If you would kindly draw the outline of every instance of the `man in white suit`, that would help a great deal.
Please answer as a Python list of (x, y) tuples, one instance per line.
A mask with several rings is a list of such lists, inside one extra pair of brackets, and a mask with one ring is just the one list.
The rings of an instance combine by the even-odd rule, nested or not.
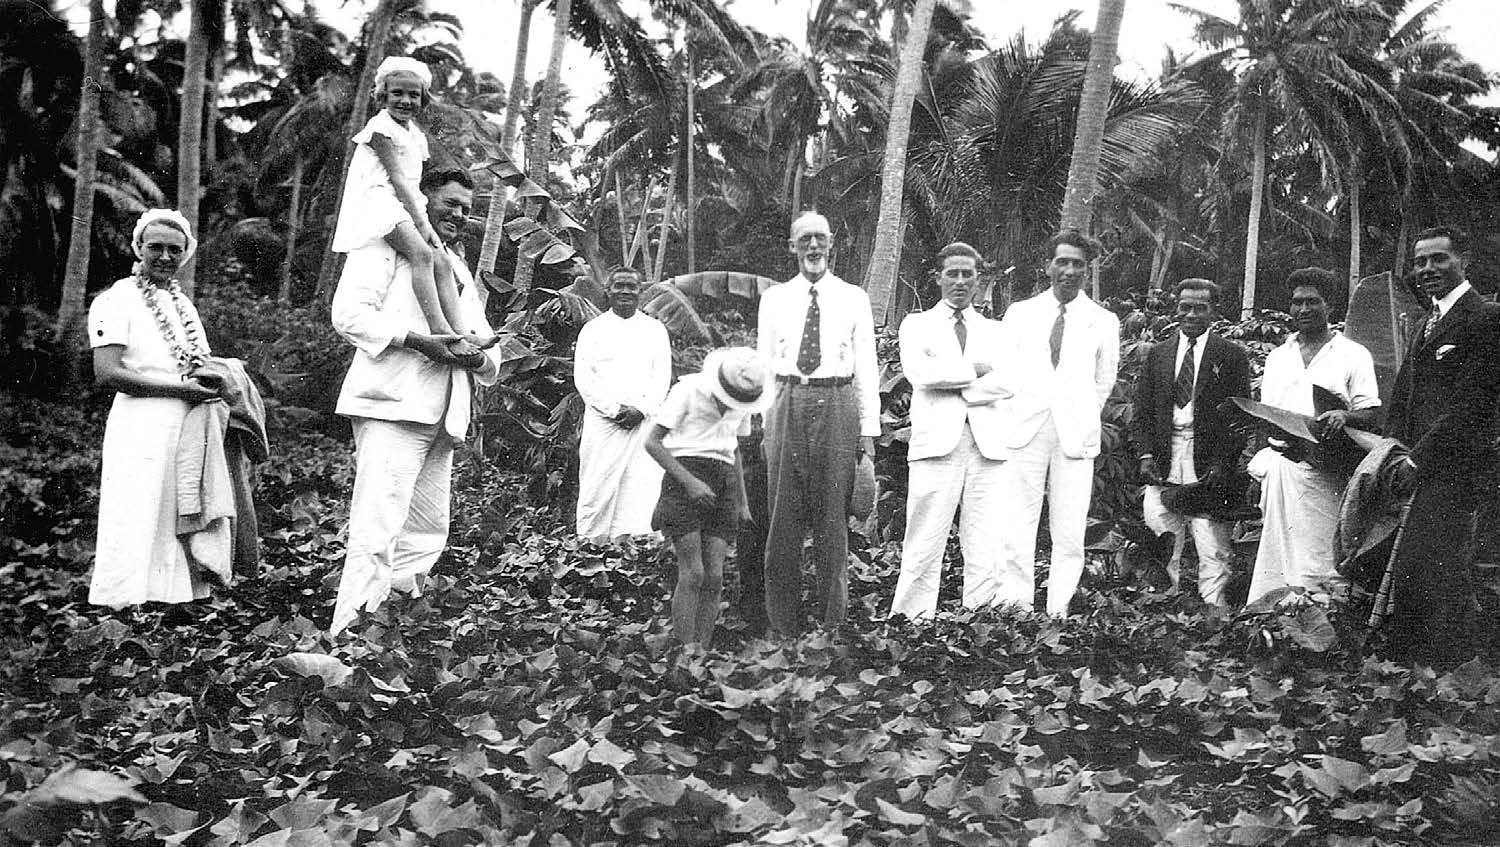
[[(351, 504), (347, 550), (330, 632), (335, 635), (353, 621), (361, 609), (377, 609), (393, 589), (420, 595), (423, 579), (444, 550), (448, 536), (452, 458), (455, 443), (464, 439), (471, 412), (471, 375), (486, 386), (498, 380), (499, 350), (454, 356), (446, 345), (453, 337), (431, 335), (411, 287), (411, 265), (382, 240), (349, 252), (330, 310), (335, 330), (357, 348), (338, 399), (336, 411), (351, 418), (356, 448), (356, 473)], [(472, 204), (473, 183), (463, 170), (450, 169), (431, 171), (420, 181), (432, 226), (447, 245), (456, 244)], [(492, 334), (466, 262), (449, 247), (449, 261), (460, 289), (459, 299), (466, 325), (482, 335)]]
[(955, 242), (940, 250), (938, 281), (943, 300), (929, 310), (908, 314), (899, 328), (899, 345), (903, 372), (913, 388), (910, 412), (909, 469), (906, 530), (901, 568), (890, 613), (915, 618), (932, 616), (936, 611), (943, 555), (955, 512), (961, 507), (960, 538), (964, 562), (963, 605), (973, 609), (994, 602), (1001, 561), (997, 514), (1003, 460), (1008, 454), (998, 407), (999, 324), (980, 315), (970, 305), (978, 292), (979, 253), (967, 243)]
[(1005, 446), (1014, 451), (1004, 466), (998, 518), (1005, 545), (997, 601), (1033, 609), (1035, 545), (1044, 490), (1047, 496), (1052, 550), (1045, 610), (1053, 616), (1066, 615), (1083, 570), (1083, 541), (1092, 490), (1094, 458), (1100, 453), (1100, 412), (1115, 383), (1119, 356), (1119, 318), (1081, 292), (1089, 264), (1098, 254), (1098, 243), (1075, 230), (1066, 230), (1049, 241), (1050, 255), (1045, 271), (1051, 282), (1050, 289), (1010, 306), (1001, 323), (1005, 384), (1014, 394), (1000, 403), (1005, 412)]

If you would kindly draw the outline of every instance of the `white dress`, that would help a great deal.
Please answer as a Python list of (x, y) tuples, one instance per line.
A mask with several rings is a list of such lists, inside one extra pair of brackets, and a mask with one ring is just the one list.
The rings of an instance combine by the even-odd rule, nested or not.
[(418, 189), (424, 163), (429, 157), (428, 141), (414, 121), (403, 127), (385, 109), (381, 109), (351, 140), (357, 145), (351, 160), (331, 250), (335, 252), (347, 252), (383, 238), (401, 223), (411, 221), (411, 217), (401, 203), (387, 174), (370, 145), (371, 138), (378, 133), (391, 141), (405, 182), (415, 196), (421, 197)]
[[(190, 404), (175, 398), (139, 397), (116, 393), (107, 421), (103, 445), (97, 544), (88, 602), (112, 606), (134, 605), (148, 601), (183, 602), (208, 596), (209, 586), (190, 564), (177, 534), (175, 457), (179, 435)], [(180, 375), (176, 361), (133, 277), (120, 280), (98, 295), (90, 305), (88, 330), (91, 346), (123, 345), (122, 364), (138, 373), (175, 379)], [(169, 296), (163, 290), (157, 298), (170, 325), (185, 342), (185, 334)], [(191, 303), (185, 303), (185, 310), (201, 331), (201, 323)]]

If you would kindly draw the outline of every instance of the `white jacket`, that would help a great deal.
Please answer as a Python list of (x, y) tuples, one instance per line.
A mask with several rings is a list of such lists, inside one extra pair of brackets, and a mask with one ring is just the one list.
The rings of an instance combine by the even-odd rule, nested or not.
[(1077, 459), (1096, 457), (1100, 451), (1100, 412), (1116, 381), (1119, 358), (1119, 322), (1117, 316), (1080, 293), (1067, 307), (1060, 361), (1055, 369), (1051, 363), (1050, 338), (1059, 303), (1050, 288), (1026, 300), (1012, 303), (1001, 321), (1002, 359), (1006, 363), (1004, 385), (1013, 394), (999, 404), (1005, 410), (1006, 446), (1020, 449), (1033, 439), (1050, 414), (1058, 431), (1061, 449), (1066, 456)]
[[(1003, 387), (1001, 325), (969, 309), (965, 310), (966, 344), (961, 352), (955, 332), (952, 307), (942, 302), (927, 311), (908, 314), (899, 328), (899, 347), (903, 372), (913, 388), (910, 412), (911, 427), (907, 459), (915, 460), (945, 456), (957, 446), (967, 421), (981, 454), (994, 461), (1008, 458), (1012, 450), (1005, 442), (1006, 428), (999, 400), (1010, 393)], [(972, 381), (962, 392), (930, 388), (936, 383)], [(976, 378), (975, 363), (985, 363), (993, 369), (983, 378)]]
[[(434, 425), (442, 420), (450, 434), (461, 438), (468, 427), (472, 398), (469, 370), (435, 363), (416, 351), (394, 345), (409, 332), (427, 333), (428, 327), (411, 287), (411, 265), (385, 242), (376, 242), (349, 252), (330, 310), (334, 329), (357, 348), (344, 381), (335, 411), (341, 415)], [(474, 281), (462, 259), (450, 251), (449, 260), (461, 289), (459, 298), (468, 330), (491, 334)], [(501, 358), (499, 346), (486, 351), (488, 362), (472, 374), (485, 386), (496, 382)]]

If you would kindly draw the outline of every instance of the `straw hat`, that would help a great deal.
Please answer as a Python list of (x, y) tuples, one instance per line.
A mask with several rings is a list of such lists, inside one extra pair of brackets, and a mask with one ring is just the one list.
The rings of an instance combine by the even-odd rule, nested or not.
[(766, 388), (768, 370), (753, 349), (746, 347), (713, 349), (705, 358), (702, 371), (709, 388), (716, 398), (730, 408), (750, 413), (762, 412), (768, 407), (771, 397)]

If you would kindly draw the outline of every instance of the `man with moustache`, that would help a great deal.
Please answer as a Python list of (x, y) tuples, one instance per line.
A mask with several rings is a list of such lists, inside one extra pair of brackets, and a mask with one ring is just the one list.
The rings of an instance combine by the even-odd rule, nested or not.
[(585, 404), (579, 455), (579, 494), (576, 512), (576, 527), (579, 538), (603, 544), (628, 536), (652, 533), (651, 522), (661, 485), (663, 470), (643, 449), (651, 428), (644, 424), (666, 397), (672, 378), (671, 348), (667, 331), (658, 320), (638, 311), (642, 276), (633, 268), (618, 266), (610, 270), (607, 288), (610, 310), (589, 321), (579, 334), (575, 350), (575, 384)]
[[(335, 635), (355, 620), (361, 609), (377, 609), (393, 590), (421, 595), (422, 582), (445, 548), (449, 529), (451, 471), (454, 445), (465, 437), (471, 411), (472, 377), (487, 386), (498, 380), (499, 349), (454, 356), (446, 346), (453, 337), (432, 335), (411, 287), (411, 265), (382, 240), (349, 252), (330, 308), (333, 327), (357, 349), (337, 401), (336, 412), (351, 418), (355, 442), (356, 466), (348, 529), (347, 555), (341, 575), (330, 633)], [(472, 204), (473, 182), (461, 168), (429, 171), (421, 180), (428, 220), (448, 248), (467, 327), (484, 335), (492, 334), (465, 262), (454, 249)]]
[(891, 612), (912, 618), (931, 617), (936, 612), (943, 556), (955, 514), (961, 506), (960, 539), (964, 562), (963, 605), (972, 609), (990, 604), (994, 598), (1001, 559), (996, 506), (1003, 460), (1009, 454), (1001, 442), (998, 381), (999, 323), (984, 318), (971, 305), (979, 290), (979, 252), (964, 242), (954, 242), (939, 252), (938, 284), (943, 299), (929, 310), (908, 314), (899, 328), (899, 347), (903, 371), (912, 388), (906, 533)]
[(1403, 658), (1435, 666), (1452, 666), (1475, 654), (1472, 627), (1475, 620), (1473, 545), (1476, 511), (1483, 498), (1495, 498), (1497, 398), (1500, 394), (1500, 305), (1483, 300), (1466, 278), (1470, 250), (1465, 235), (1452, 227), (1435, 227), (1415, 236), (1412, 273), (1433, 306), (1419, 333), (1411, 341), (1395, 382), (1385, 431), (1410, 449), (1402, 488), (1412, 492), (1412, 500), (1392, 563), (1394, 611), (1390, 619), (1392, 644)]
[(762, 293), (758, 314), (758, 350), (774, 376), (774, 398), (766, 414), (764, 442), (768, 479), (769, 523), (764, 569), (766, 607), (771, 628), (785, 637), (801, 633), (805, 623), (801, 601), (802, 552), (805, 537), (810, 530), (824, 623), (832, 628), (842, 622), (847, 610), (847, 508), (858, 457), (873, 454), (873, 438), (880, 434), (879, 403), (872, 313), (867, 293), (828, 272), (831, 229), (825, 216), (810, 212), (800, 216), (790, 225), (789, 250), (797, 258), (799, 275)]
[(1080, 291), (1090, 262), (1098, 256), (1099, 244), (1076, 230), (1067, 230), (1050, 239), (1046, 274), (1051, 284), (1047, 290), (1010, 306), (1001, 322), (1003, 364), (1007, 386), (1014, 394), (1002, 402), (1004, 425), (1003, 445), (1013, 451), (1004, 466), (997, 518), (1002, 523), (1003, 559), (996, 601), (1033, 609), (1035, 552), (1042, 500), (1046, 493), (1052, 547), (1046, 609), (1053, 617), (1066, 615), (1084, 568), (1083, 540), (1092, 492), (1094, 459), (1100, 453), (1100, 413), (1116, 381), (1119, 353), (1119, 319)]
[[(1261, 387), (1262, 403), (1314, 418), (1311, 432), (1322, 441), (1347, 426), (1373, 431), (1379, 415), (1380, 400), (1372, 356), (1366, 348), (1329, 327), (1330, 303), (1343, 303), (1343, 293), (1337, 275), (1323, 268), (1311, 267), (1294, 270), (1286, 280), (1291, 296), (1290, 313), (1297, 331), (1267, 356)], [(1251, 475), (1261, 480), (1262, 533), (1247, 600), (1252, 603), (1269, 591), (1288, 586), (1312, 589), (1337, 577), (1334, 537), (1346, 475), (1307, 463), (1296, 442), (1286, 443), (1275, 439), (1248, 464)], [(1319, 412), (1314, 397), (1314, 385), (1337, 396), (1345, 408)]]
[(1140, 457), (1140, 476), (1144, 482), (1143, 511), (1147, 525), (1158, 534), (1173, 533), (1173, 546), (1167, 569), (1173, 592), (1179, 589), (1181, 560), (1187, 532), (1191, 531), (1198, 560), (1198, 590), (1205, 603), (1222, 605), (1232, 563), (1231, 522), (1201, 512), (1186, 514), (1169, 508), (1162, 500), (1169, 487), (1199, 484), (1209, 500), (1224, 501), (1232, 491), (1237, 462), (1246, 440), (1233, 430), (1220, 406), (1231, 397), (1250, 397), (1249, 362), (1241, 347), (1207, 330), (1215, 319), (1220, 287), (1209, 279), (1187, 278), (1178, 283), (1176, 303), (1177, 333), (1150, 348), (1137, 386), (1130, 432), (1131, 440)]

